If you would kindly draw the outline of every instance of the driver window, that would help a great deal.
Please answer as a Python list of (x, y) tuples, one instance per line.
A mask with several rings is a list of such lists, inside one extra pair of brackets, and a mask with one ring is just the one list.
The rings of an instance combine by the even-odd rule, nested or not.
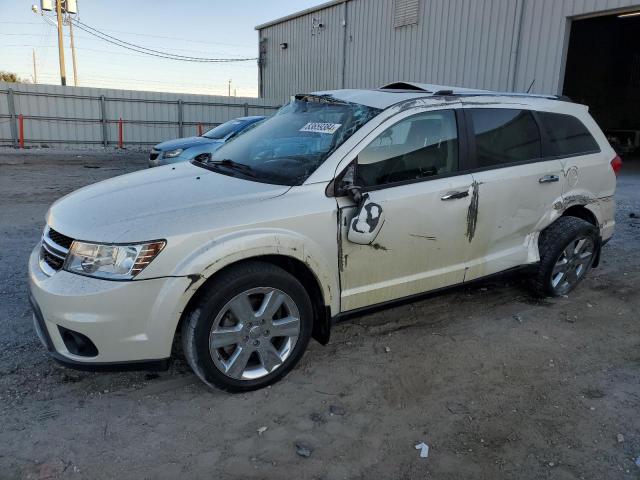
[(357, 171), (359, 183), (365, 187), (374, 187), (455, 172), (457, 168), (458, 154), (457, 126), (454, 110), (440, 110), (419, 114), (405, 119), (388, 128), (359, 153)]

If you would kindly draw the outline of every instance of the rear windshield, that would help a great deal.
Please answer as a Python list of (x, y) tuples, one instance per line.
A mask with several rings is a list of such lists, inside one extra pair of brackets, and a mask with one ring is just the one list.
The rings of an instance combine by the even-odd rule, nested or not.
[(227, 143), (213, 153), (211, 158), (203, 163), (209, 167), (217, 165), (220, 172), (230, 174), (231, 164), (236, 164), (232, 174), (245, 176), (249, 180), (286, 185), (300, 185), (323, 163), (330, 154), (367, 122), (381, 112), (381, 110), (358, 104), (338, 101), (330, 97), (300, 96), (281, 108), (276, 114), (240, 136)]
[(599, 146), (589, 131), (579, 119), (570, 115), (545, 112), (537, 112), (543, 127), (549, 139), (548, 146), (549, 151), (545, 152), (545, 156), (568, 156), (600, 152)]

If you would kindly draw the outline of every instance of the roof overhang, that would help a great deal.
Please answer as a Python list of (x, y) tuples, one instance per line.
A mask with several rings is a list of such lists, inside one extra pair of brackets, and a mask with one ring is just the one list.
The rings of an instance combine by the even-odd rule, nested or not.
[(282, 17), (276, 19), (256, 26), (254, 30), (261, 30), (268, 27), (281, 23), (327, 8), (346, 2), (351, 0), (332, 0), (322, 4), (299, 11), (286, 16)]

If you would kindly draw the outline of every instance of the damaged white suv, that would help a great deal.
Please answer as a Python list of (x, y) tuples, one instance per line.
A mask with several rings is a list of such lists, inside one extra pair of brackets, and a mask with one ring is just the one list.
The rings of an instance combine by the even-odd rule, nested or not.
[(332, 321), (350, 313), (529, 265), (534, 289), (539, 295), (563, 295), (571, 291), (598, 261), (601, 247), (613, 234), (615, 174), (622, 164), (585, 107), (553, 96), (516, 95), (412, 83), (398, 83), (374, 90), (338, 90), (296, 96), (274, 116), (211, 154), (202, 154), (190, 163), (171, 165), (121, 176), (81, 189), (56, 202), (48, 212), (44, 233), (29, 262), (30, 294), (37, 332), (55, 359), (69, 366), (94, 369), (147, 368), (166, 365), (178, 333), (188, 362), (202, 381), (232, 391), (245, 391), (269, 385), (284, 376), (299, 361), (311, 337), (326, 344)]

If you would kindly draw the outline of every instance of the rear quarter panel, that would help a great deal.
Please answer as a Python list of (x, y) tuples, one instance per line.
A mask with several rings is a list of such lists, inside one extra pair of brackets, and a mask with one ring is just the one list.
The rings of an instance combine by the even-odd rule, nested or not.
[(596, 218), (603, 240), (607, 239), (612, 235), (615, 224), (615, 201), (616, 177), (611, 166), (611, 160), (617, 155), (608, 142), (604, 134), (585, 108), (581, 106), (580, 110), (571, 113), (581, 120), (591, 133), (600, 147), (600, 152), (584, 155), (569, 157), (561, 159), (564, 173), (563, 192), (563, 200), (561, 204), (556, 204), (555, 208), (562, 211), (577, 205), (583, 206), (592, 212)]

